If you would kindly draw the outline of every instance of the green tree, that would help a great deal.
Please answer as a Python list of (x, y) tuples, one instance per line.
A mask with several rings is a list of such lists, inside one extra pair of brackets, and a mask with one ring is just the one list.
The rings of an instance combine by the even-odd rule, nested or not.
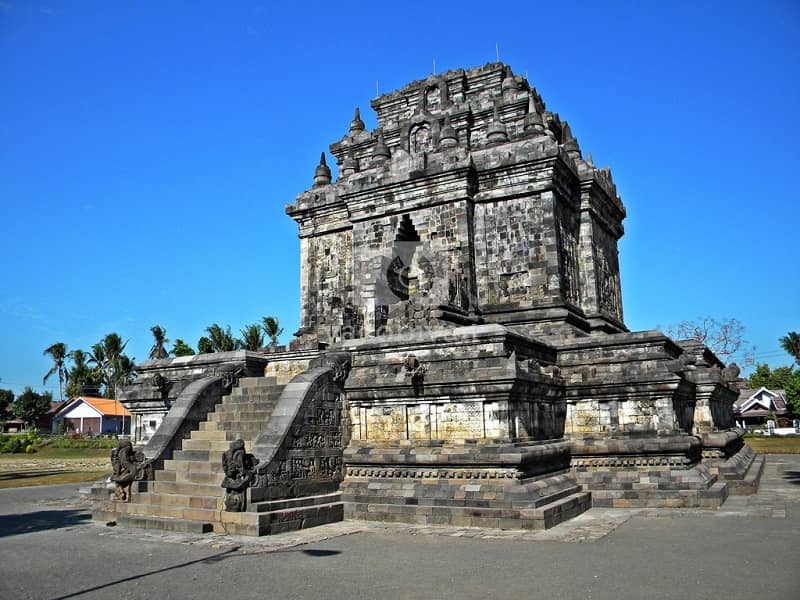
[(796, 416), (800, 416), (800, 371), (798, 371), (792, 379), (785, 383), (784, 390), (789, 409), (792, 414)]
[(239, 350), (241, 342), (234, 337), (229, 326), (224, 329), (218, 324), (214, 323), (206, 329), (212, 346), (213, 352), (225, 352)]
[(176, 340), (171, 351), (174, 357), (195, 355), (195, 352), (193, 348), (187, 344), (181, 339), (176, 339)]
[(270, 345), (273, 346), (277, 345), (279, 336), (283, 333), (283, 328), (280, 327), (278, 319), (272, 316), (262, 317), (262, 327), (267, 337), (270, 341)]
[(68, 353), (66, 343), (57, 342), (45, 349), (43, 353), (46, 356), (50, 356), (54, 363), (53, 367), (46, 373), (43, 379), (44, 384), (52, 375), (57, 374), (59, 383), (59, 399), (63, 401), (63, 385), (66, 381), (68, 376), (67, 370), (65, 366), (65, 361)]
[(14, 401), (15, 395), (13, 391), (9, 389), (0, 389), (0, 420), (5, 419), (7, 413), (12, 405)]
[(14, 401), (13, 408), (13, 412), (15, 416), (23, 421), (29, 429), (34, 428), (38, 419), (49, 411), (51, 407), (52, 395), (49, 391), (42, 394), (37, 393), (29, 386), (24, 389), (22, 394)]
[(69, 372), (68, 383), (66, 389), (68, 400), (83, 395), (100, 395), (101, 379), (88, 363), (90, 355), (79, 349), (70, 352), (69, 357), (72, 362)]
[(773, 370), (766, 364), (757, 364), (755, 371), (748, 377), (748, 386), (753, 389), (757, 389), (761, 387), (765, 387), (769, 389), (785, 389), (787, 383), (795, 377), (800, 371), (794, 372), (793, 367), (778, 367)]
[(106, 385), (108, 381), (107, 371), (107, 364), (104, 346), (101, 341), (92, 346), (92, 349), (89, 353), (87, 363), (93, 365), (93, 370), (92, 371), (95, 377), (100, 381), (101, 385)]
[(786, 367), (778, 367), (772, 370), (767, 364), (758, 364), (756, 368), (755, 372), (750, 375), (748, 382), (749, 387), (756, 389), (764, 387), (772, 391), (783, 390), (787, 401), (787, 407), (792, 414), (800, 416), (800, 369), (795, 370), (792, 366)]
[(241, 330), (242, 337), (240, 342), (243, 349), (253, 351), (259, 351), (264, 345), (264, 337), (260, 325), (256, 323), (247, 326)]
[(133, 359), (124, 354), (124, 350), (127, 344), (117, 333), (109, 333), (101, 341), (92, 346), (92, 350), (88, 361), (93, 364), (95, 371), (100, 377), (104, 387), (103, 395), (115, 399), (117, 386), (129, 384), (135, 375)]
[(211, 340), (207, 336), (202, 336), (198, 341), (198, 354), (204, 354), (213, 353), (214, 351), (213, 345)]
[(778, 339), (783, 349), (794, 358), (796, 363), (800, 366), (800, 334), (793, 331)]
[(168, 357), (168, 353), (165, 346), (170, 342), (166, 337), (166, 330), (158, 325), (154, 325), (150, 329), (154, 339), (154, 343), (149, 352), (149, 359), (163, 359)]
[[(115, 386), (123, 386), (131, 384), (136, 377), (135, 366), (135, 360), (123, 353), (118, 359), (115, 371)], [(116, 397), (116, 389), (115, 391), (115, 395), (111, 397)]]

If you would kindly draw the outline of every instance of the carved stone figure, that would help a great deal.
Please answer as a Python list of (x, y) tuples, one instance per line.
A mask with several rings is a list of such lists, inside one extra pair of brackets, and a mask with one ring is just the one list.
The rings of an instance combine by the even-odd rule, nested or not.
[(351, 365), (351, 359), (349, 353), (345, 352), (328, 352), (311, 362), (311, 367), (327, 367), (331, 368), (333, 372), (332, 377), (333, 381), (339, 384), (343, 384), (349, 373)]
[(229, 449), (223, 454), (222, 464), (225, 477), (221, 485), (226, 490), (225, 501), (225, 510), (232, 512), (243, 512), (246, 508), (246, 491), (253, 481), (255, 476), (254, 467), (260, 462), (252, 454), (245, 452), (244, 441), (240, 439), (231, 442)]
[(146, 479), (149, 468), (142, 452), (134, 451), (132, 444), (129, 440), (121, 440), (111, 452), (112, 475), (111, 479), (116, 485), (114, 495), (115, 500), (126, 502), (130, 501), (132, 482)]
[(405, 359), (404, 363), (405, 377), (410, 378), (411, 379), (414, 395), (418, 397), (422, 395), (424, 391), (424, 376), (428, 369), (426, 365), (421, 364), (414, 354), (408, 354)]

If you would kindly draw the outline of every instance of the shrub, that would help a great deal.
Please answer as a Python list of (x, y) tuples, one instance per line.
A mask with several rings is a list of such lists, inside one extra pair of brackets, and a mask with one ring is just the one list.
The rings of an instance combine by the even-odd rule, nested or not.
[(112, 438), (83, 438), (70, 436), (49, 438), (45, 443), (48, 447), (53, 448), (82, 449), (113, 449), (117, 444), (117, 440)]
[(23, 441), (27, 442), (27, 439), (25, 435), (4, 435), (0, 437), (0, 452), (5, 453), (16, 453), (24, 451)]

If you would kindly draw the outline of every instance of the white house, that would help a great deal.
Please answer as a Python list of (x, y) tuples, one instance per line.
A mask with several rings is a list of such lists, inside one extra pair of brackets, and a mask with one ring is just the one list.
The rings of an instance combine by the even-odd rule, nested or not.
[(64, 433), (130, 435), (131, 414), (118, 400), (102, 398), (86, 397), (77, 397), (68, 403), (57, 412), (53, 420), (53, 432), (58, 431), (62, 421)]
[(783, 390), (772, 390), (762, 387), (757, 390), (749, 389), (742, 389), (738, 398), (734, 403), (734, 417), (744, 425), (764, 424), (770, 414), (779, 417), (785, 416), (787, 412), (785, 395)]

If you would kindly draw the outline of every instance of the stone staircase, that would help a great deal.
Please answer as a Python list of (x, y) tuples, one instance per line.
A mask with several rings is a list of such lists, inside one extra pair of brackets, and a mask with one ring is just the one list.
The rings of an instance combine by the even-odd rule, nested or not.
[(241, 379), (230, 395), (225, 397), (191, 435), (182, 442), (181, 449), (175, 451), (171, 460), (165, 461), (163, 470), (156, 471), (154, 481), (141, 482), (130, 503), (115, 503), (116, 523), (123, 526), (194, 532), (230, 532), (226, 520), (241, 520), (242, 513), (227, 513), (223, 511), (224, 490), (221, 486), (224, 476), (221, 460), (231, 441), (241, 439), (245, 441), (246, 451), (250, 451), (254, 440), (268, 421), (284, 387), (273, 378), (254, 377)]

